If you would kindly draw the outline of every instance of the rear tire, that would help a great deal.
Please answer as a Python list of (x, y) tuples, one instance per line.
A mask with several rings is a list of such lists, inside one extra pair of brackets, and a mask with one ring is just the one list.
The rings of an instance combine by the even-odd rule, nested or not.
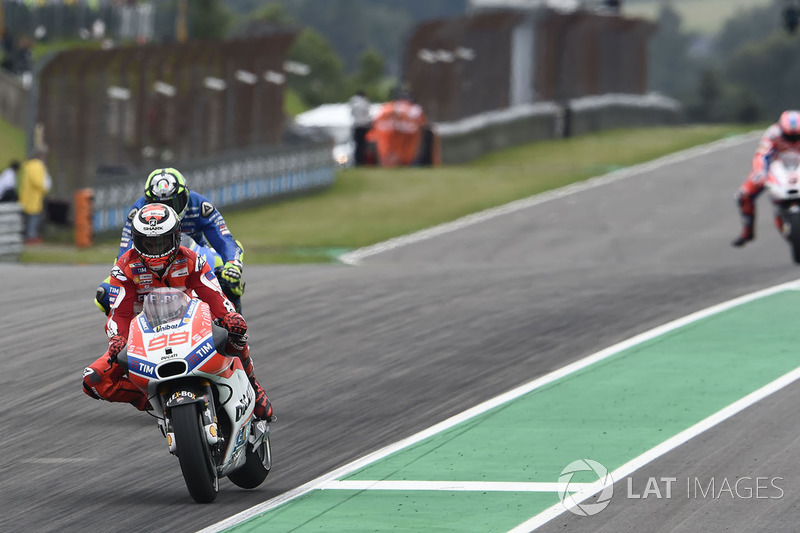
[(266, 478), (270, 471), (272, 458), (269, 437), (267, 436), (261, 446), (254, 450), (248, 450), (246, 454), (246, 460), (244, 465), (234, 472), (228, 475), (228, 479), (237, 486), (247, 489), (253, 489), (260, 485)]
[(196, 403), (174, 406), (170, 411), (170, 419), (172, 423), (176, 443), (176, 450), (187, 489), (194, 500), (200, 503), (211, 503), (216, 499), (218, 491), (218, 479), (207, 442), (205, 438), (201, 416)]

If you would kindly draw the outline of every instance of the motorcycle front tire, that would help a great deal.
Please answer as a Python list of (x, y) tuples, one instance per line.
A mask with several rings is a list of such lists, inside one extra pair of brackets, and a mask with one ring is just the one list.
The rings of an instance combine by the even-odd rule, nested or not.
[(176, 443), (176, 451), (186, 486), (193, 499), (199, 503), (211, 503), (216, 499), (218, 491), (218, 478), (204, 434), (201, 416), (197, 402), (171, 407), (169, 416), (172, 423)]

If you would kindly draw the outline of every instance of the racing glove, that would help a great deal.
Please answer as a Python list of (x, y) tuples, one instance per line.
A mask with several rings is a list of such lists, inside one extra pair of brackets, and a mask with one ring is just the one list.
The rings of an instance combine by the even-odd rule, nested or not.
[(233, 260), (225, 263), (220, 275), (221, 280), (225, 283), (233, 294), (237, 296), (242, 296), (244, 287), (242, 281), (242, 270), (243, 266), (241, 262), (237, 260)]
[(247, 325), (245, 320), (241, 314), (234, 312), (229, 312), (220, 319), (219, 320), (219, 325), (228, 331), (228, 340), (235, 346), (241, 348), (245, 345), (248, 339), (247, 330)]
[(117, 356), (125, 347), (127, 342), (126, 338), (120, 335), (114, 335), (109, 339), (108, 348), (109, 364), (116, 363), (117, 361)]

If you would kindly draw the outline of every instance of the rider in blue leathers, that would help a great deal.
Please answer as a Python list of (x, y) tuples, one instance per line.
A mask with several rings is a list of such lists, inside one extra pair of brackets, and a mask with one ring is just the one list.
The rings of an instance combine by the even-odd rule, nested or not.
[[(145, 194), (134, 203), (123, 227), (118, 258), (131, 248), (132, 221), (139, 209), (147, 203), (159, 202), (171, 206), (181, 218), (181, 232), (193, 240), (183, 245), (191, 244), (191, 248), (199, 254), (205, 254), (208, 261), (213, 267), (225, 294), (240, 313), (241, 299), (245, 284), (242, 278), (243, 263), (242, 265), (243, 249), (241, 243), (233, 238), (222, 216), (208, 199), (196, 192), (189, 190), (181, 173), (173, 168), (155, 169), (148, 177), (145, 186)], [(108, 298), (109, 278), (97, 288), (96, 305), (108, 315)]]

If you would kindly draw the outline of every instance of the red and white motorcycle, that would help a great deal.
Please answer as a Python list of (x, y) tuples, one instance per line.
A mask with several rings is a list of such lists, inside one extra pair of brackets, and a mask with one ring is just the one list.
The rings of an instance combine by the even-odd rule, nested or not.
[(792, 256), (795, 263), (800, 263), (800, 152), (786, 152), (781, 154), (770, 163), (765, 184), (768, 194), (775, 208), (775, 214), (780, 220), (781, 226), (779, 230), (791, 246)]
[(192, 498), (201, 504), (214, 501), (218, 493), (219, 478), (227, 476), (237, 486), (250, 489), (259, 486), (269, 474), (272, 461), (269, 436), (269, 426), (266, 421), (256, 419), (253, 414), (255, 395), (239, 358), (226, 355), (227, 331), (213, 323), (210, 310), (207, 304), (173, 288), (158, 288), (145, 296), (143, 311), (132, 320), (128, 346), (118, 356), (118, 361), (134, 384), (147, 394), (162, 433), (166, 437), (170, 452), (178, 457), (185, 483)]

